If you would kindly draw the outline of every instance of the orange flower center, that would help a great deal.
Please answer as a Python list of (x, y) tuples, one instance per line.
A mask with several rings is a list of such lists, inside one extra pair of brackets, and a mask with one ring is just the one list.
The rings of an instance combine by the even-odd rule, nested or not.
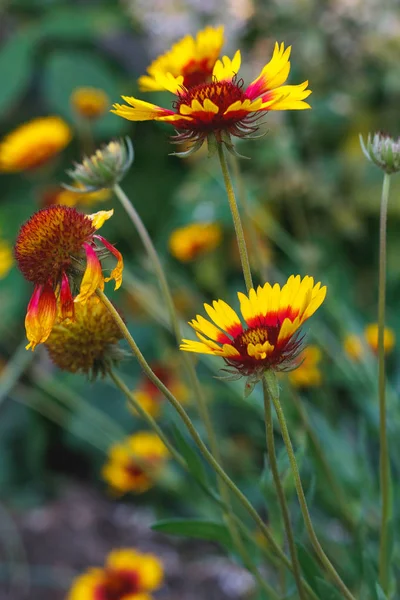
[(123, 600), (131, 595), (139, 592), (139, 577), (137, 572), (133, 571), (124, 571), (120, 570), (118, 571), (110, 569), (106, 571), (106, 580), (97, 588), (95, 598), (94, 600)]
[(248, 344), (262, 344), (267, 341), (272, 345), (275, 345), (276, 343), (279, 331), (279, 327), (272, 327), (265, 326), (261, 327), (251, 328), (242, 333), (233, 340), (233, 344), (237, 350), (241, 353), (247, 354), (247, 348)]

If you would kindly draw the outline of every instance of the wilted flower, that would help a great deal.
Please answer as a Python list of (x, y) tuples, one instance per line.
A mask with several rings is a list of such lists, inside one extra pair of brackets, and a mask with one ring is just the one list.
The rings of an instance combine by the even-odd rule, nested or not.
[(183, 76), (183, 85), (187, 88), (207, 82), (211, 80), (214, 65), (219, 56), (224, 40), (224, 28), (209, 26), (197, 33), (196, 38), (187, 35), (172, 46), (172, 48), (152, 62), (147, 69), (148, 74), (139, 78), (139, 86), (142, 91), (155, 91), (164, 89), (156, 77), (159, 72), (165, 75), (169, 73), (174, 77)]
[(105, 480), (116, 493), (121, 495), (128, 492), (143, 493), (153, 486), (164, 466), (169, 456), (169, 451), (159, 437), (151, 432), (142, 431), (134, 434), (122, 442), (114, 445), (110, 448), (108, 462), (103, 466), (102, 475)]
[(362, 150), (367, 159), (374, 163), (386, 173), (391, 174), (400, 171), (400, 138), (395, 140), (387, 134), (381, 132), (373, 134), (373, 138), (369, 133), (365, 144), (362, 136), (360, 134), (360, 142)]
[(6, 277), (10, 270), (13, 264), (13, 260), (12, 251), (11, 247), (3, 240), (0, 239), (0, 279)]
[[(130, 139), (126, 136), (125, 140), (117, 140), (110, 142), (99, 149), (91, 157), (85, 157), (80, 164), (75, 163), (75, 169), (66, 171), (76, 185), (80, 185), (84, 191), (90, 192), (107, 188), (111, 188), (116, 184), (122, 180), (133, 161), (134, 153), (132, 143)], [(74, 187), (64, 186), (68, 189), (74, 191)]]
[[(377, 354), (378, 348), (378, 323), (373, 323), (366, 326), (364, 330), (364, 340), (361, 336), (354, 334), (348, 334), (345, 338), (343, 343), (346, 354), (351, 358), (356, 361), (361, 359), (365, 351), (366, 346), (375, 354)], [(385, 354), (389, 353), (393, 350), (395, 343), (395, 335), (392, 329), (385, 327), (384, 332), (384, 350)]]
[[(116, 290), (122, 282), (123, 259), (114, 246), (95, 232), (112, 216), (113, 211), (102, 211), (89, 215), (84, 215), (73, 208), (62, 206), (50, 206), (37, 212), (21, 227), (15, 246), (15, 255), (18, 266), (25, 278), (36, 285), (28, 307), (25, 323), (29, 343), (27, 347), (34, 349), (36, 345), (47, 340), (57, 319), (74, 318), (74, 303), (85, 303), (95, 293), (97, 288), (104, 289), (104, 283), (114, 278)], [(104, 279), (101, 260), (112, 254), (118, 260), (117, 264), (108, 277)]]
[(64, 120), (56, 116), (49, 116), (47, 117), (37, 118), (19, 126), (5, 137), (0, 143), (0, 171), (7, 172), (19, 172), (35, 168), (43, 165), (67, 146), (70, 141), (72, 136), (70, 128)]
[(75, 307), (73, 320), (68, 319), (55, 324), (52, 329), (51, 333), (45, 344), (51, 359), (61, 369), (73, 373), (80, 372), (87, 375), (93, 379), (100, 375), (105, 376), (124, 356), (123, 351), (118, 347), (118, 343), (123, 337), (119, 328), (105, 306), (93, 295), (85, 304), (77, 303)]
[(90, 87), (82, 87), (75, 89), (70, 98), (71, 104), (75, 112), (82, 117), (93, 120), (98, 118), (105, 113), (109, 105), (109, 99), (106, 93), (101, 89)]
[(59, 187), (50, 187), (43, 192), (41, 196), (42, 206), (58, 205), (71, 206), (77, 206), (77, 205), (90, 207), (99, 202), (103, 202), (110, 199), (112, 195), (111, 189), (102, 189), (91, 192), (85, 192), (82, 186), (78, 184), (75, 188), (71, 188), (67, 189)]
[[(157, 418), (160, 414), (163, 402), (165, 398), (158, 388), (145, 376), (134, 391), (135, 400), (141, 405), (143, 409), (153, 417)], [(154, 363), (150, 366), (155, 374), (181, 403), (185, 403), (189, 395), (189, 391), (187, 387), (179, 378), (175, 365), (170, 365), (158, 363)]]
[(300, 327), (318, 308), (324, 300), (327, 288), (319, 283), (314, 286), (314, 278), (307, 276), (302, 279), (292, 275), (281, 289), (278, 283), (272, 286), (267, 282), (263, 287), (259, 286), (257, 290), (251, 289), (249, 295), (238, 292), (241, 312), (246, 325), (244, 327), (235, 311), (222, 300), (214, 301), (212, 306), (205, 304), (205, 309), (213, 323), (198, 315), (190, 323), (200, 341), (184, 340), (181, 349), (187, 351), (214, 355), (223, 357), (227, 365), (233, 368), (233, 373), (250, 377), (255, 382), (265, 371), (272, 369), (277, 371), (293, 369), (297, 366), (299, 355), (302, 349), (302, 339), (299, 335)]
[(224, 142), (228, 148), (232, 148), (231, 136), (245, 137), (257, 131), (256, 121), (269, 110), (307, 109), (311, 107), (304, 100), (311, 94), (306, 81), (299, 85), (283, 85), (287, 79), (290, 69), (289, 59), (291, 47), (285, 49), (284, 44), (276, 43), (272, 59), (262, 70), (260, 74), (246, 89), (242, 79), (237, 79), (242, 59), (238, 50), (232, 60), (226, 56), (214, 63), (211, 81), (188, 87), (184, 85), (184, 75), (174, 76), (170, 73), (158, 72), (153, 74), (158, 86), (176, 95), (172, 111), (132, 97), (122, 96), (123, 100), (130, 106), (115, 104), (112, 112), (128, 120), (137, 121), (157, 120), (171, 123), (179, 133), (173, 138), (175, 142), (189, 142), (193, 144), (192, 151), (197, 150), (209, 135), (213, 134), (218, 142)]
[(314, 345), (310, 345), (303, 350), (299, 356), (299, 366), (288, 374), (289, 379), (292, 385), (297, 388), (303, 388), (319, 386), (321, 384), (322, 376), (319, 366), (321, 359), (321, 352), (320, 348)]
[(193, 260), (202, 255), (212, 251), (220, 244), (222, 236), (221, 227), (216, 223), (194, 223), (175, 229), (172, 233), (169, 239), (169, 248), (172, 255), (178, 260), (184, 262), (188, 262)]
[(108, 556), (104, 568), (91, 568), (85, 573), (75, 578), (66, 600), (151, 600), (150, 593), (161, 587), (164, 575), (162, 565), (159, 559), (153, 554), (144, 554), (130, 548), (114, 549)]

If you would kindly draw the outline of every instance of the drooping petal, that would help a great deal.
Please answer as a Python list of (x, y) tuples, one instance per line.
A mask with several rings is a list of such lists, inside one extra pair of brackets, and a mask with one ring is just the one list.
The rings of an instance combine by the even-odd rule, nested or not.
[(121, 286), (122, 282), (122, 274), (124, 265), (123, 262), (123, 258), (120, 252), (110, 243), (106, 239), (98, 235), (93, 236), (100, 240), (105, 247), (117, 258), (117, 264), (115, 268), (111, 271), (110, 276), (104, 279), (105, 283), (111, 280), (115, 280), (115, 291)]
[(90, 297), (95, 293), (97, 288), (104, 290), (104, 279), (102, 271), (102, 267), (94, 249), (88, 243), (84, 243), (83, 245), (86, 255), (87, 264), (80, 287), (80, 292), (73, 302), (85, 304)]
[(291, 51), (291, 47), (285, 48), (283, 42), (279, 45), (276, 41), (272, 58), (269, 62), (262, 70), (259, 76), (250, 84), (246, 90), (246, 96), (251, 99), (254, 99), (260, 96), (266, 92), (282, 86), (287, 79), (290, 71), (290, 64), (289, 59)]
[(232, 60), (228, 56), (223, 56), (221, 60), (217, 60), (214, 66), (213, 73), (213, 77), (218, 81), (230, 81), (238, 74), (241, 64), (241, 55), (240, 50), (237, 50)]
[(206, 354), (210, 354), (214, 355), (215, 353), (211, 348), (204, 343), (197, 341), (190, 340), (186, 339), (183, 339), (181, 344), (180, 349), (184, 351), (191, 352)]
[(113, 216), (114, 210), (112, 209), (108, 211), (99, 211), (95, 213), (88, 215), (89, 220), (90, 218), (96, 230), (100, 229), (103, 225), (105, 221), (109, 219)]
[(68, 278), (65, 272), (63, 272), (62, 277), (59, 297), (60, 301), (60, 313), (59, 315), (62, 320), (69, 318), (70, 319), (74, 319), (74, 300), (71, 291)]
[(57, 310), (57, 306), (56, 297), (51, 285), (46, 284), (36, 286), (32, 296), (28, 305), (25, 323), (26, 333), (29, 343), (25, 348), (34, 350), (37, 345), (46, 341), (50, 334), (56, 318)]
[(162, 120), (163, 117), (172, 116), (176, 116), (174, 112), (145, 101), (140, 100), (133, 97), (122, 96), (122, 98), (129, 106), (117, 104), (114, 104), (111, 112), (120, 116), (128, 120), (136, 121), (157, 120)]
[(309, 104), (303, 101), (313, 92), (307, 88), (308, 84), (308, 80), (301, 84), (295, 85), (285, 85), (269, 92), (262, 97), (263, 102), (261, 106), (260, 110), (299, 110), (311, 108)]

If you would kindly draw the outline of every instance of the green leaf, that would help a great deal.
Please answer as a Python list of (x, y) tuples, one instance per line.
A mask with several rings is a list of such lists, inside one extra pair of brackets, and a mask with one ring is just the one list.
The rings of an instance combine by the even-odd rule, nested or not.
[(327, 581), (320, 578), (316, 578), (317, 585), (317, 589), (319, 593), (321, 598), (325, 600), (342, 600), (343, 598), (341, 593), (332, 584), (327, 582)]
[(381, 587), (378, 583), (376, 583), (376, 587), (377, 599), (380, 600), (388, 600), (388, 598), (384, 592), (383, 591)]
[(185, 519), (166, 519), (157, 522), (151, 526), (154, 531), (167, 534), (187, 537), (217, 542), (230, 549), (233, 545), (227, 527), (222, 523), (207, 520)]
[(211, 485), (209, 480), (205, 471), (204, 465), (197, 451), (193, 448), (182, 434), (178, 428), (174, 424), (173, 429), (173, 433), (176, 445), (180, 453), (185, 460), (190, 472), (204, 487), (208, 487)]
[(1, 113), (7, 112), (11, 107), (20, 97), (28, 86), (33, 68), (33, 53), (37, 39), (37, 33), (34, 27), (14, 34), (2, 47), (0, 53), (0, 80), (2, 84), (0, 87), (0, 109)]
[(304, 577), (313, 589), (317, 592), (317, 581), (320, 577), (321, 571), (317, 563), (305, 547), (301, 543), (296, 543), (298, 555), (299, 560)]

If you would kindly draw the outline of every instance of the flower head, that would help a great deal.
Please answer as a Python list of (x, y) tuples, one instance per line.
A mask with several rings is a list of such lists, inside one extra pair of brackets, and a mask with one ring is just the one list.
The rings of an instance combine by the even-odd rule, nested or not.
[[(376, 355), (378, 351), (378, 323), (371, 323), (366, 326), (364, 330), (364, 339), (360, 336), (356, 334), (348, 334), (345, 338), (343, 343), (346, 354), (355, 361), (359, 361), (365, 353), (365, 349), (366, 345)], [(392, 329), (385, 327), (384, 332), (384, 350), (385, 354), (389, 354), (393, 349), (396, 341), (394, 332)]]
[(82, 117), (92, 120), (97, 119), (105, 113), (109, 105), (109, 99), (106, 93), (101, 89), (90, 87), (82, 87), (75, 89), (70, 98), (71, 104), (76, 113)]
[(54, 325), (50, 335), (45, 344), (51, 359), (59, 368), (72, 373), (80, 372), (87, 375), (93, 379), (100, 375), (105, 376), (111, 368), (123, 358), (123, 351), (118, 347), (118, 343), (123, 337), (118, 327), (106, 307), (92, 295), (85, 304), (79, 303), (75, 304), (74, 320), (65, 320)]
[(12, 251), (11, 247), (3, 240), (0, 239), (0, 279), (5, 278), (9, 272), (13, 264), (13, 260)]
[(175, 94), (176, 98), (173, 104), (173, 109), (166, 109), (132, 97), (122, 96), (127, 105), (115, 104), (112, 112), (128, 120), (137, 121), (157, 120), (171, 123), (179, 133), (173, 138), (175, 142), (190, 142), (194, 144), (193, 150), (198, 149), (209, 135), (213, 134), (218, 142), (223, 142), (231, 148), (230, 136), (246, 137), (257, 130), (256, 122), (262, 115), (271, 110), (307, 109), (311, 107), (304, 100), (311, 94), (306, 81), (299, 85), (283, 85), (287, 80), (290, 69), (290, 47), (285, 49), (284, 44), (276, 43), (272, 58), (253, 82), (245, 87), (242, 79), (237, 78), (242, 59), (238, 50), (232, 60), (226, 56), (214, 63), (211, 81), (186, 88), (183, 75), (175, 76), (169, 72), (158, 71), (154, 76), (160, 88)]
[(289, 379), (292, 385), (297, 388), (303, 388), (319, 386), (321, 384), (322, 376), (319, 366), (321, 359), (321, 351), (319, 347), (312, 345), (310, 345), (303, 350), (299, 356), (299, 366), (288, 374)]
[(355, 334), (349, 334), (344, 337), (343, 343), (343, 347), (346, 354), (352, 359), (356, 361), (360, 360), (364, 352), (364, 348), (363, 343), (361, 337)]
[(110, 448), (108, 461), (104, 466), (102, 472), (103, 477), (115, 492), (122, 495), (128, 492), (142, 493), (151, 488), (162, 470), (169, 455), (168, 449), (155, 433), (142, 431), (134, 434), (121, 443), (117, 443)]
[(373, 138), (369, 133), (365, 144), (363, 138), (360, 134), (360, 142), (362, 150), (367, 159), (374, 163), (385, 172), (389, 174), (400, 171), (400, 138), (395, 140), (387, 134), (381, 132), (373, 134)]
[[(67, 171), (68, 175), (73, 179), (75, 186), (80, 186), (84, 192), (90, 192), (107, 188), (111, 188), (116, 184), (122, 180), (132, 163), (134, 156), (133, 145), (128, 137), (124, 140), (117, 140), (110, 142), (97, 150), (95, 154), (89, 157), (85, 157), (81, 164), (75, 164), (75, 169)], [(77, 188), (67, 186), (63, 186), (72, 191)]]
[(175, 44), (164, 54), (156, 59), (147, 69), (148, 74), (139, 78), (139, 86), (142, 91), (155, 91), (164, 89), (156, 76), (160, 73), (165, 75), (169, 73), (175, 77), (182, 76), (184, 86), (188, 88), (197, 85), (210, 81), (214, 65), (220, 54), (224, 39), (224, 28), (209, 26), (197, 33), (196, 38), (187, 35)]
[[(104, 283), (114, 278), (116, 290), (122, 282), (123, 259), (114, 246), (96, 232), (112, 215), (113, 211), (101, 211), (88, 216), (66, 206), (50, 206), (37, 212), (21, 227), (15, 246), (15, 255), (18, 266), (25, 278), (36, 285), (28, 307), (25, 323), (29, 343), (27, 347), (34, 349), (37, 344), (45, 342), (49, 336), (56, 320), (73, 319), (75, 312), (74, 305), (79, 302), (84, 303), (94, 294), (97, 288), (104, 289)], [(108, 277), (104, 279), (101, 260), (112, 254), (117, 260), (117, 264)]]
[(272, 286), (268, 283), (255, 289), (251, 289), (249, 294), (238, 293), (241, 311), (245, 324), (244, 326), (235, 311), (222, 300), (214, 301), (212, 306), (205, 304), (205, 310), (213, 323), (198, 315), (190, 323), (200, 341), (184, 340), (180, 348), (185, 351), (216, 355), (223, 357), (226, 363), (238, 375), (250, 376), (254, 379), (261, 377), (264, 372), (270, 369), (278, 371), (291, 369), (297, 366), (297, 360), (302, 348), (302, 338), (299, 334), (300, 326), (321, 306), (326, 294), (326, 287), (318, 283), (314, 286), (314, 278), (307, 276), (302, 279), (292, 275), (281, 289), (278, 283)]
[[(144, 377), (134, 392), (135, 399), (147, 413), (156, 418), (160, 415), (164, 399), (164, 395), (160, 391), (147, 377)], [(182, 404), (187, 401), (189, 395), (189, 391), (186, 385), (181, 381), (174, 365), (169, 364), (153, 363), (151, 366), (153, 371), (156, 375)]]
[(178, 260), (182, 262), (188, 262), (193, 260), (202, 255), (212, 251), (220, 244), (222, 236), (221, 227), (216, 223), (193, 223), (174, 230), (171, 235), (169, 241), (169, 248), (172, 255)]
[(145, 554), (129, 548), (114, 549), (108, 556), (104, 568), (91, 568), (85, 573), (77, 577), (73, 583), (66, 600), (151, 600), (151, 593), (159, 588), (162, 584), (164, 574), (162, 565), (159, 559), (153, 554)]
[(7, 172), (18, 172), (32, 169), (43, 165), (66, 147), (70, 141), (72, 136), (70, 128), (60, 117), (54, 116), (49, 116), (34, 119), (18, 127), (4, 138), (0, 143), (0, 171)]
[(61, 187), (50, 187), (44, 191), (41, 198), (42, 202), (42, 206), (49, 206), (54, 204), (68, 206), (77, 206), (77, 205), (90, 207), (100, 202), (108, 201), (112, 195), (111, 189), (102, 189), (91, 192), (86, 192), (80, 183), (73, 188), (66, 189)]

